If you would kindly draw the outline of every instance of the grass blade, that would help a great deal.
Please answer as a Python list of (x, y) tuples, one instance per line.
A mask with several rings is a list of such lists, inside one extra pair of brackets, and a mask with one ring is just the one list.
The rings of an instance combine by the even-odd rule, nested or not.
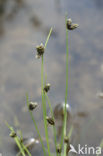
[[(62, 143), (63, 143), (64, 136), (66, 136), (66, 132), (67, 122), (67, 113), (66, 108), (68, 93), (68, 71), (69, 57), (69, 53), (68, 40), (68, 30), (66, 26), (66, 83), (65, 96), (65, 102), (64, 115), (64, 119), (63, 130)], [(66, 156), (66, 152), (67, 144), (64, 143), (64, 156)], [(67, 23), (67, 14), (65, 17), (65, 23)]]

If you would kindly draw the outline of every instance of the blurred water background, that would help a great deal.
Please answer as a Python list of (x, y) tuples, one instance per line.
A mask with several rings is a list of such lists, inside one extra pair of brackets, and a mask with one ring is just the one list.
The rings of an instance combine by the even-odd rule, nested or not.
[[(51, 89), (48, 95), (49, 95), (52, 102), (53, 107), (59, 102), (64, 101), (65, 93), (65, 64), (66, 60), (65, 29), (65, 12), (68, 12), (68, 17), (72, 18), (73, 22), (77, 23), (81, 26), (74, 31), (69, 33), (69, 92), (68, 101), (71, 105), (74, 114), (80, 111), (85, 111), (88, 115), (84, 119), (77, 118), (75, 122), (79, 128), (78, 134), (79, 138), (77, 143), (81, 143), (83, 145), (88, 144), (88, 146), (95, 146), (99, 145), (101, 140), (103, 137), (103, 100), (97, 97), (97, 93), (103, 91), (103, 15), (103, 0), (37, 0), (0, 0), (0, 152), (5, 156), (12, 156), (16, 155), (13, 140), (9, 136), (9, 131), (4, 122), (7, 120), (11, 126), (15, 125), (16, 128), (20, 128), (23, 132), (23, 136), (36, 135), (35, 130), (28, 112), (27, 113), (25, 93), (28, 92), (31, 101), (37, 101), (40, 105), (34, 114), (39, 127), (42, 132), (42, 116), (40, 85), (41, 85), (40, 72), (41, 65), (40, 60), (35, 59), (36, 52), (35, 47), (42, 42), (44, 43), (51, 27), (53, 27), (53, 32), (47, 46), (45, 54), (45, 73), (47, 73), (47, 80), (51, 85)], [(37, 151), (36, 155), (41, 155), (40, 148)]]

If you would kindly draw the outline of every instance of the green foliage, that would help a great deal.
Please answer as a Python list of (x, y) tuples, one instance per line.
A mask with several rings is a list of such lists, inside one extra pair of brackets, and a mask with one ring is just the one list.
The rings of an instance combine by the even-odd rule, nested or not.
[[(71, 128), (68, 134), (67, 133), (66, 131), (67, 127), (67, 114), (66, 107), (68, 95), (68, 74), (69, 56), (68, 38), (68, 29), (67, 24), (68, 20), (67, 19), (67, 14), (65, 18), (66, 26), (66, 81), (65, 98), (64, 116), (63, 127), (62, 132), (61, 141), (58, 145), (57, 141), (56, 134), (55, 120), (51, 104), (50, 100), (47, 94), (47, 93), (50, 89), (50, 85), (49, 82), (46, 86), (46, 78), (44, 81), (44, 56), (47, 45), (48, 42), (52, 32), (52, 28), (51, 28), (46, 40), (44, 47), (42, 43), (38, 46), (36, 47), (37, 53), (36, 58), (41, 58), (41, 86), (42, 104), (43, 116), (45, 132), (45, 135), (47, 147), (44, 146), (43, 140), (41, 134), (40, 134), (38, 126), (33, 115), (32, 111), (35, 111), (37, 104), (32, 103), (30, 104), (29, 98), (27, 93), (26, 96), (26, 101), (29, 112), (35, 128), (37, 133), (39, 137), (40, 143), (41, 143), (44, 155), (45, 156), (47, 155), (52, 156), (56, 155), (57, 156), (66, 156), (68, 155), (67, 150), (67, 145), (69, 145), (69, 140), (72, 134), (73, 129), (73, 125)], [(47, 122), (49, 118), (47, 116), (47, 112), (46, 107), (47, 109), (46, 103), (47, 101), (50, 110), (52, 122), (54, 124), (49, 125), (53, 127), (54, 140), (55, 148), (55, 153), (51, 153), (50, 148), (50, 144), (48, 132), (48, 123)], [(31, 155), (29, 151), (24, 145), (24, 144), (20, 142), (20, 139), (16, 134), (13, 128), (9, 126), (9, 125), (7, 122), (6, 124), (10, 130), (11, 131), (10, 136), (13, 137), (20, 151), (19, 153), (23, 155), (21, 156), (26, 156), (25, 153), (25, 152), (29, 155), (27, 156), (31, 156)], [(70, 24), (70, 19), (69, 22)], [(65, 138), (67, 137), (68, 139)]]

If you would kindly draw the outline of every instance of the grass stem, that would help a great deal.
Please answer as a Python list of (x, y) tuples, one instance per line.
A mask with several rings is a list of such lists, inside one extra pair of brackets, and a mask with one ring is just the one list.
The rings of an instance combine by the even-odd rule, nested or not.
[[(66, 83), (65, 96), (65, 103), (64, 116), (64, 126), (63, 126), (64, 128), (63, 135), (66, 136), (67, 120), (67, 113), (66, 108), (68, 93), (68, 71), (69, 57), (69, 53), (68, 40), (68, 30), (66, 26)], [(67, 145), (68, 144), (64, 143), (64, 156), (66, 156), (66, 149)], [(65, 23), (67, 23), (67, 14), (65, 17)], [(64, 138), (64, 137), (63, 136), (63, 138)]]
[[(52, 108), (51, 103), (48, 96), (47, 97), (47, 93), (45, 93), (46, 99), (47, 99), (50, 110), (53, 120), (54, 119), (55, 121)], [(56, 133), (56, 129), (54, 124), (53, 126), (53, 130), (54, 136), (55, 148), (56, 149), (57, 144)], [(57, 155), (58, 155), (58, 154), (57, 153)]]
[(47, 44), (51, 35), (52, 31), (52, 26), (51, 28), (48, 35), (46, 40), (44, 48), (45, 47), (46, 49), (47, 45)]
[[(25, 153), (24, 149), (22, 147), (18, 136), (15, 136), (14, 139), (19, 149), (21, 154), (23, 155), (21, 156), (26, 156)], [(10, 130), (12, 132), (14, 132), (14, 129), (6, 122), (5, 122), (7, 126)]]
[[(44, 92), (43, 90), (44, 86), (44, 61), (43, 56), (42, 54), (41, 61), (41, 87), (42, 101), (43, 115), (44, 121), (44, 125), (46, 138), (48, 153), (48, 155), (51, 156), (50, 151), (49, 139), (48, 132), (47, 124), (46, 115), (46, 104)], [(51, 28), (46, 40), (44, 48), (45, 47), (46, 49), (47, 45), (47, 44), (49, 40), (52, 30), (52, 28)]]
[(48, 152), (49, 156), (50, 156), (50, 149), (49, 142), (48, 131), (46, 117), (46, 106), (44, 94), (43, 87), (44, 89), (44, 83), (43, 85), (44, 81), (43, 78), (44, 74), (42, 73), (44, 73), (43, 68), (44, 65), (43, 60), (43, 55), (42, 57), (41, 70), (41, 85), (42, 99), (42, 105), (43, 111), (44, 125), (45, 131), (47, 146)]
[[(46, 156), (46, 152), (45, 149), (42, 138), (40, 134), (39, 130), (34, 117), (31, 111), (29, 110), (30, 115), (33, 122), (38, 135), (43, 149), (44, 155), (45, 156)], [(29, 103), (28, 94), (26, 94), (26, 100), (28, 108), (29, 108)]]

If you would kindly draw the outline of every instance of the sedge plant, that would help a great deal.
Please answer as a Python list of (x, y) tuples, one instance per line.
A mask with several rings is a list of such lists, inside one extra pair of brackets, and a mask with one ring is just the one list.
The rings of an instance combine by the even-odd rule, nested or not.
[[(51, 35), (52, 31), (52, 27), (50, 30), (45, 43), (43, 46), (42, 42), (39, 46), (36, 47), (37, 53), (36, 58), (40, 58), (41, 60), (41, 89), (42, 103), (43, 117), (45, 133), (45, 137), (47, 146), (45, 148), (43, 140), (41, 135), (37, 124), (34, 116), (32, 112), (37, 106), (37, 103), (30, 102), (28, 94), (26, 94), (26, 101), (29, 111), (30, 115), (34, 125), (39, 138), (39, 140), (42, 146), (44, 156), (67, 156), (69, 152), (70, 146), (69, 141), (72, 134), (73, 129), (73, 125), (71, 128), (68, 134), (67, 131), (67, 112), (66, 107), (68, 95), (68, 74), (69, 56), (68, 37), (68, 30), (73, 30), (78, 27), (78, 24), (72, 24), (72, 20), (71, 19), (67, 19), (67, 14), (65, 18), (66, 28), (66, 80), (65, 99), (65, 106), (63, 111), (64, 117), (62, 128), (61, 142), (59, 144), (57, 141), (55, 122), (53, 111), (50, 100), (47, 94), (50, 88), (50, 83), (46, 84), (46, 80), (44, 77), (44, 53), (47, 47), (47, 44)], [(29, 155), (27, 156), (31, 156), (31, 155), (29, 151), (20, 141), (19, 137), (16, 135), (14, 135), (15, 133), (13, 128), (9, 126), (9, 125), (7, 122), (6, 124), (11, 131), (14, 136), (14, 139), (16, 143), (19, 148), (20, 152), (23, 155), (21, 156), (26, 156), (25, 153), (25, 152)], [(53, 128), (54, 139), (55, 149), (55, 153), (52, 153), (50, 150), (50, 142), (48, 132), (48, 124), (50, 124)], [(46, 102), (47, 102), (49, 107), (51, 116), (49, 118), (47, 115), (47, 107)]]
[(23, 155), (21, 156), (26, 156), (27, 153), (29, 155), (27, 156), (31, 156), (31, 154), (27, 148), (23, 143), (21, 140), (21, 138), (19, 138), (13, 128), (14, 127), (12, 127), (6, 122), (5, 121), (6, 126), (10, 129), (10, 137), (14, 138), (14, 140), (18, 147), (20, 151), (19, 154)]

